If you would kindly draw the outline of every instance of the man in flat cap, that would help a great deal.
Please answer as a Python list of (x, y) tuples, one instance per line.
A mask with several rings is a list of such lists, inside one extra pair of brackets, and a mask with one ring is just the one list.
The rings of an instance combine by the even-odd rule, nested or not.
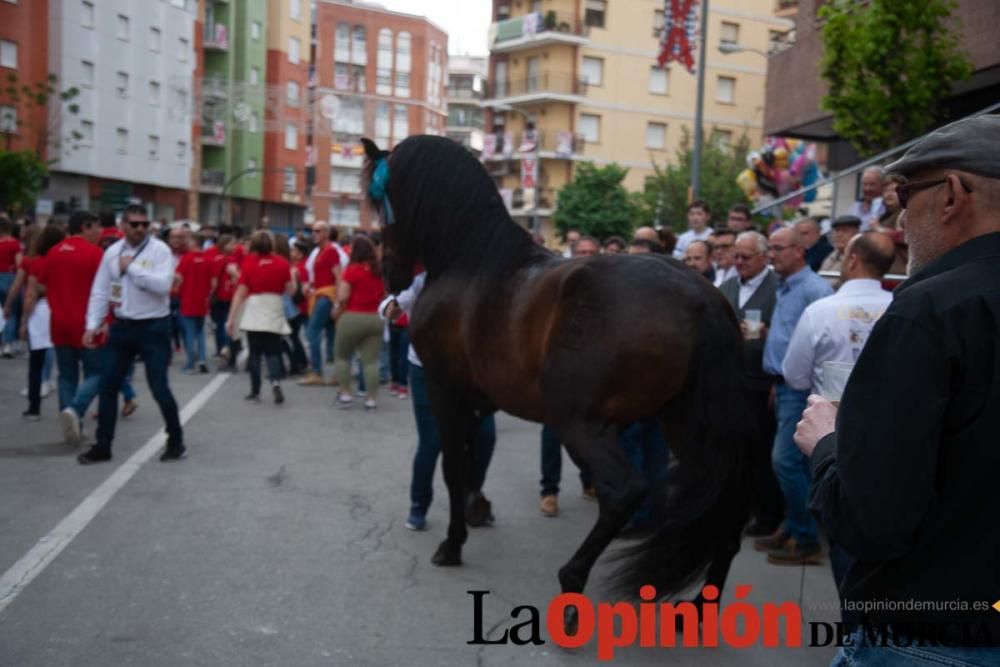
[[(849, 241), (859, 232), (862, 222), (858, 217), (851, 215), (840, 215), (832, 223), (833, 251), (826, 256), (819, 268), (820, 273), (831, 272), (839, 274), (841, 271), (846, 249)], [(835, 278), (827, 278), (833, 288), (837, 289), (841, 282), (839, 277)]]
[(1000, 664), (1000, 613), (991, 606), (1000, 601), (1000, 492), (996, 491), (1000, 462), (1000, 170), (1000, 116), (982, 116), (953, 123), (928, 135), (886, 170), (908, 179), (897, 187), (910, 251), (910, 278), (896, 290), (892, 304), (873, 329), (837, 407), (814, 395), (794, 436), (800, 448), (811, 460), (810, 506), (829, 537), (856, 559), (841, 587), (841, 596), (856, 608), (869, 609), (862, 619), (869, 628), (889, 628), (893, 649), (877, 648), (862, 627), (835, 659), (833, 665)]

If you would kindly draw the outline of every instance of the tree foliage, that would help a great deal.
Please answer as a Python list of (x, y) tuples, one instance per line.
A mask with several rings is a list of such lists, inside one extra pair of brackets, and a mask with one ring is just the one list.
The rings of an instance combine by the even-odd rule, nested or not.
[(22, 113), (17, 120), (18, 131), (30, 127), (37, 135), (37, 142), (34, 148), (35, 157), (43, 160), (49, 150), (57, 151), (61, 149), (73, 150), (82, 137), (81, 133), (74, 129), (65, 129), (62, 122), (64, 109), (70, 116), (76, 116), (80, 110), (79, 104), (74, 101), (80, 94), (79, 88), (73, 87), (60, 90), (57, 76), (51, 73), (45, 80), (30, 82), (22, 82), (16, 71), (8, 74), (3, 89), (5, 102), (19, 108)]
[(960, 39), (949, 16), (956, 5), (953, 0), (871, 0), (863, 4), (853, 0), (829, 0), (819, 10), (824, 48), (821, 73), (829, 85), (829, 93), (822, 101), (822, 108), (832, 112), (834, 130), (848, 141), (864, 156), (872, 155), (924, 133), (940, 121), (940, 102), (951, 93), (953, 84), (968, 77), (973, 68), (960, 47)]
[(557, 229), (564, 236), (569, 229), (574, 228), (585, 234), (601, 239), (614, 235), (627, 238), (631, 235), (635, 214), (632, 200), (622, 183), (629, 170), (616, 164), (598, 167), (590, 163), (580, 163), (577, 167), (573, 180), (558, 192), (558, 206), (553, 218)]
[[(682, 139), (675, 162), (664, 167), (654, 164), (655, 174), (648, 178), (643, 191), (634, 195), (636, 205), (636, 224), (655, 227), (664, 226), (680, 232), (687, 228), (686, 213), (691, 176), (692, 148), (693, 141), (688, 131), (684, 127)], [(738, 203), (750, 203), (736, 182), (737, 175), (746, 168), (746, 157), (750, 144), (748, 137), (742, 135), (734, 144), (727, 146), (718, 141), (717, 134), (703, 141), (700, 170), (700, 185), (698, 198), (707, 201), (715, 219), (730, 207)]]
[(24, 151), (12, 152), (0, 150), (0, 210), (8, 210), (14, 212), (18, 212), (28, 208), (42, 188), (47, 166), (31, 151)]

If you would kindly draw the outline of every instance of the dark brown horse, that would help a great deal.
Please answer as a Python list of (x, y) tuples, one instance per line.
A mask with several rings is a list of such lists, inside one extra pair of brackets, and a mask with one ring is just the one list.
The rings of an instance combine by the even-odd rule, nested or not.
[[(582, 592), (592, 566), (648, 494), (653, 493), (660, 519), (656, 532), (624, 554), (617, 583), (634, 596), (641, 584), (653, 584), (661, 596), (676, 594), (705, 577), (721, 588), (748, 518), (753, 481), (738, 324), (728, 302), (712, 285), (672, 258), (650, 255), (561, 259), (535, 244), (527, 232), (512, 221), (494, 184), (480, 163), (461, 146), (445, 138), (423, 136), (406, 139), (389, 154), (364, 139), (369, 199), (381, 217), (385, 243), (384, 262), (389, 289), (396, 294), (410, 284), (417, 261), (427, 269), (426, 284), (410, 319), (411, 340), (424, 365), (432, 409), (438, 423), (451, 510), (448, 533), (431, 560), (436, 565), (459, 565), (467, 531), (464, 517), (465, 477), (476, 415), (497, 410), (555, 427), (574, 456), (585, 461), (595, 475), (600, 507), (597, 523), (559, 575), (563, 592)], [(670, 472), (670, 487), (651, 488), (630, 464), (618, 442), (619, 429), (647, 416), (660, 416), (666, 440), (678, 463)]]

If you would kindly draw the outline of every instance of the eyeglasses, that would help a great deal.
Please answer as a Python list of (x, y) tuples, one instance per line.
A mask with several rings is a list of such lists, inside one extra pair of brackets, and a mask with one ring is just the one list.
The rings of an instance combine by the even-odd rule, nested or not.
[(789, 248), (798, 247), (793, 245), (778, 245), (774, 244), (767, 247), (770, 252), (779, 253)]
[(126, 223), (132, 228), (137, 230), (141, 226), (144, 230), (150, 226), (150, 221), (146, 220), (141, 220), (139, 221), (133, 220)]
[(749, 261), (755, 257), (756, 257), (761, 253), (746, 254), (748, 253), (736, 253), (734, 256), (736, 260), (743, 261)]
[(713, 250), (728, 249), (733, 248), (735, 244), (729, 243), (730, 244), (720, 243), (713, 243)]
[[(896, 194), (902, 209), (906, 209), (910, 195), (918, 191), (938, 186), (947, 182), (949, 177), (943, 177), (943, 178), (899, 184), (896, 187)], [(968, 194), (974, 191), (959, 177), (959, 182), (963, 188)]]

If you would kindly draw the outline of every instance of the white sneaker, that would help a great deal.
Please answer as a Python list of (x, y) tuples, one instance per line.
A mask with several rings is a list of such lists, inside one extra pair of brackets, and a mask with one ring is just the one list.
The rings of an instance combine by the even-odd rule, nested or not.
[(4, 358), (13, 358), (13, 352), (12, 348), (10, 344), (7, 344), (2, 347), (2, 352), (0, 352)]
[(47, 381), (42, 383), (41, 387), (40, 396), (42, 398), (46, 398), (52, 394), (53, 388), (52, 383)]
[(80, 419), (72, 407), (68, 407), (60, 412), (60, 420), (66, 444), (76, 445), (80, 444), (82, 437)]

